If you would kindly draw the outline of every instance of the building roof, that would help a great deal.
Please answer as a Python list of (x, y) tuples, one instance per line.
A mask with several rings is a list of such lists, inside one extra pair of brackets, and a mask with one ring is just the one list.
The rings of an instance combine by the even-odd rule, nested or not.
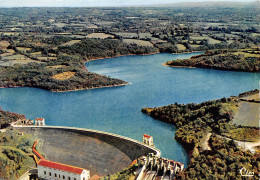
[(142, 135), (146, 138), (150, 138), (152, 137), (146, 134)]
[(43, 118), (35, 118), (35, 120), (42, 121), (45, 119)]
[(84, 169), (82, 168), (71, 166), (55, 162), (51, 161), (46, 161), (48, 160), (41, 159), (38, 164), (38, 165), (51, 168), (60, 170), (69, 172), (77, 174), (81, 174), (82, 173)]

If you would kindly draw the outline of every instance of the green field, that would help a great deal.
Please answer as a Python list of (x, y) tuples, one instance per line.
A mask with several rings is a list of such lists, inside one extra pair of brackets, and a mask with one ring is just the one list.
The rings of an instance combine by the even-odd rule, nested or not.
[(140, 40), (134, 39), (123, 39), (123, 42), (127, 44), (136, 44), (142, 46), (148, 46), (153, 47), (153, 44), (149, 41)]
[(91, 33), (93, 34), (89, 34), (85, 37), (95, 39), (103, 39), (110, 38), (114, 38), (114, 35), (112, 35), (104, 33)]
[(75, 44), (80, 42), (82, 40), (72, 40), (66, 43), (60, 45), (62, 46), (71, 46)]
[(259, 103), (246, 102), (242, 101), (239, 105), (238, 112), (236, 113), (232, 122), (237, 125), (240, 125), (254, 127), (259, 127), (259, 114), (260, 112), (259, 107)]
[(178, 51), (179, 50), (186, 50), (186, 47), (182, 44), (177, 44)]

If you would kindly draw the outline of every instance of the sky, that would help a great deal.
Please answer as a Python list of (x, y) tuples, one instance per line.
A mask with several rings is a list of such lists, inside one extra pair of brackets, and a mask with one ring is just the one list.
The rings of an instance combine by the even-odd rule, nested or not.
[[(187, 2), (208, 1), (227, 1), (225, 0), (0, 0), (0, 7), (86, 7), (107, 6), (133, 6), (144, 5), (163, 4), (172, 3)], [(247, 2), (253, 2), (257, 0), (230, 0), (228, 1)]]

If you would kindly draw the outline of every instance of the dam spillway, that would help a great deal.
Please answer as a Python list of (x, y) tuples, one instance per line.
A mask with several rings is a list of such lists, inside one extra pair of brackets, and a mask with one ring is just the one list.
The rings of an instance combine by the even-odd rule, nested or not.
[(95, 175), (102, 176), (115, 173), (129, 166), (132, 162), (134, 160), (149, 153), (153, 153), (158, 156), (160, 156), (160, 151), (153, 147), (148, 146), (138, 141), (122, 136), (105, 132), (86, 129), (54, 126), (15, 126), (14, 128), (19, 131), (30, 134), (35, 138), (39, 140), (38, 149), (44, 154), (46, 159), (57, 162), (83, 168), (90, 170), (91, 176)]

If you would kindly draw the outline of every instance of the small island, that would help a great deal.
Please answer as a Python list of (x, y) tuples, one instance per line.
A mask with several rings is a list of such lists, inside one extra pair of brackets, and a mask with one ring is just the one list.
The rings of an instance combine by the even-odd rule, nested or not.
[(248, 48), (250, 49), (228, 50), (214, 50), (208, 51), (202, 55), (194, 56), (189, 59), (181, 60), (176, 60), (170, 61), (164, 64), (166, 65), (174, 67), (189, 67), (204, 68), (213, 69), (224, 70), (233, 71), (254, 72), (260, 72), (260, 53), (259, 48)]

